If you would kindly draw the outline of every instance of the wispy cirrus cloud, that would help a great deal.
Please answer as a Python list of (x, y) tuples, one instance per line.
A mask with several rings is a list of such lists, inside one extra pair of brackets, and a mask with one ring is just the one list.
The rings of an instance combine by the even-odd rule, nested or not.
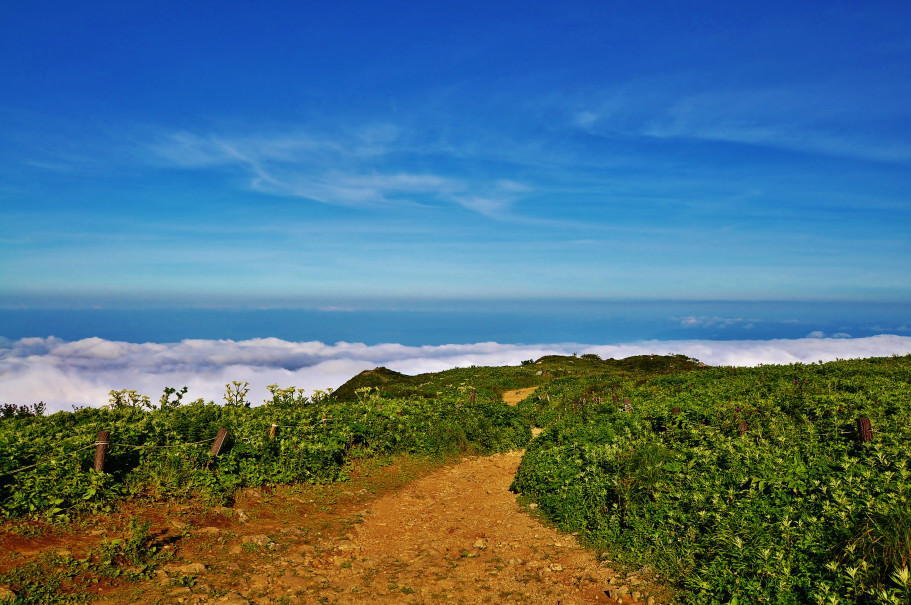
[(615, 133), (661, 139), (687, 139), (735, 143), (857, 159), (901, 163), (911, 161), (911, 143), (888, 130), (884, 132), (874, 126), (878, 115), (884, 112), (892, 120), (911, 117), (907, 110), (893, 107), (869, 107), (872, 101), (821, 85), (784, 88), (714, 89), (707, 87), (700, 88), (681, 77), (657, 82), (638, 82), (605, 94), (596, 103), (587, 103), (572, 113), (570, 122), (577, 128), (593, 134)]
[(409, 205), (455, 204), (488, 217), (502, 217), (508, 213), (514, 202), (531, 190), (529, 186), (504, 178), (493, 178), (453, 176), (420, 168), (437, 151), (432, 144), (418, 151), (403, 139), (399, 129), (390, 125), (381, 125), (334, 137), (319, 137), (306, 133), (271, 135), (203, 135), (185, 132), (168, 133), (149, 147), (157, 162), (189, 170), (234, 169), (245, 173), (249, 188), (269, 194), (302, 198), (329, 205), (356, 207), (375, 207)]
[(274, 338), (243, 340), (186, 340), (175, 343), (131, 343), (92, 338), (69, 342), (53, 337), (0, 341), (0, 403), (32, 403), (43, 399), (52, 410), (68, 409), (72, 404), (99, 406), (107, 402), (109, 390), (133, 389), (154, 398), (167, 386), (189, 386), (188, 397), (220, 401), (226, 384), (234, 380), (249, 381), (252, 401), (262, 401), (267, 395), (266, 385), (298, 386), (311, 390), (337, 387), (362, 370), (383, 366), (408, 374), (440, 371), (454, 367), (518, 365), (522, 360), (549, 354), (595, 353), (604, 358), (624, 358), (632, 355), (682, 353), (711, 365), (754, 366), (760, 364), (779, 364), (911, 353), (911, 337), (890, 335), (851, 339), (838, 335), (828, 338), (812, 333), (808, 338), (788, 340), (713, 341), (705, 340), (651, 341), (596, 346), (567, 343), (548, 345), (516, 345), (491, 342), (459, 345), (409, 346), (392, 343), (373, 345), (342, 342), (331, 345), (320, 342), (292, 342)]

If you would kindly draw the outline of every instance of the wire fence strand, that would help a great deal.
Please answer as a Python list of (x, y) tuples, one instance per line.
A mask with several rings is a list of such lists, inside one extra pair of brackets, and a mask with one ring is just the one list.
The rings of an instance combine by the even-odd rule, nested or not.
[(55, 461), (75, 454), (86, 449), (94, 448), (99, 444), (97, 442), (71, 452), (65, 453), (53, 459), (46, 460), (10, 471), (4, 472), (0, 476), (4, 476), (16, 474), (22, 471), (36, 467), (45, 462)]
[[(100, 442), (96, 441), (91, 444), (75, 450), (42, 460), (38, 462), (9, 471), (0, 473), (0, 477), (12, 475), (34, 468), (46, 463), (50, 463), (100, 445), (106, 445), (111, 448), (118, 447), (137, 449), (167, 449), (182, 448), (209, 443), (216, 440), (217, 436), (206, 440), (168, 445), (161, 445), (143, 444), (139, 445), (113, 441)], [(326, 417), (312, 424), (286, 425), (269, 424), (263, 426), (282, 428), (312, 428), (318, 426), (324, 426), (330, 423), (339, 422), (337, 418)], [(240, 440), (252, 442), (250, 438), (243, 438)]]

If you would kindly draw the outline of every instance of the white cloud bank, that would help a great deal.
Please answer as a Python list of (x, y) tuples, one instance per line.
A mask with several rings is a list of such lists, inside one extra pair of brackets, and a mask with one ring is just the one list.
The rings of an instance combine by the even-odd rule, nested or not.
[(178, 343), (129, 343), (92, 338), (69, 342), (53, 337), (0, 341), (0, 403), (30, 404), (39, 401), (47, 402), (49, 410), (69, 409), (72, 404), (99, 406), (107, 402), (110, 389), (134, 389), (156, 401), (165, 387), (189, 387), (188, 398), (221, 401), (225, 384), (237, 379), (251, 383), (250, 399), (256, 404), (267, 396), (266, 384), (314, 389), (336, 388), (360, 371), (382, 365), (410, 375), (473, 365), (518, 365), (521, 361), (549, 354), (595, 353), (604, 358), (624, 358), (632, 355), (682, 353), (711, 365), (753, 366), (763, 364), (808, 363), (848, 358), (911, 354), (911, 336), (882, 335), (865, 338), (815, 338), (757, 341), (710, 341), (704, 340), (646, 341), (623, 344), (592, 346), (567, 343), (550, 345), (515, 345), (492, 343), (412, 347), (398, 344), (369, 345), (353, 343), (290, 342), (274, 338), (246, 340), (185, 340)]

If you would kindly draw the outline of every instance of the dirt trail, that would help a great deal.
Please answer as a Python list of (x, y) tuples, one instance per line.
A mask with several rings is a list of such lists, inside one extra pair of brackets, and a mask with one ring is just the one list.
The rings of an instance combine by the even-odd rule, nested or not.
[[(373, 501), (356, 514), (356, 522), (342, 541), (306, 547), (288, 557), (279, 575), (271, 572), (250, 576), (249, 586), (267, 599), (287, 598), (291, 602), (323, 601), (337, 603), (428, 603), (447, 602), (470, 603), (603, 603), (656, 602), (647, 596), (642, 573), (620, 575), (571, 537), (546, 526), (521, 509), (509, 488), (524, 452), (516, 451), (487, 457), (473, 457), (420, 478), (396, 492)], [(532, 388), (505, 393), (504, 400), (513, 406), (536, 389)]]
[(612, 603), (608, 596), (615, 588), (614, 572), (598, 561), (592, 553), (580, 547), (574, 538), (549, 529), (519, 509), (515, 495), (508, 490), (521, 458), (521, 451), (469, 460), (418, 480), (399, 493), (379, 499), (367, 508), (363, 523), (356, 527), (334, 563), (351, 561), (351, 568), (333, 566), (322, 573), (329, 587), (342, 588), (338, 602), (429, 603), (444, 599), (457, 602)]
[(505, 392), (503, 395), (504, 402), (511, 406), (515, 406), (533, 392), (537, 390), (538, 387), (531, 387)]
[[(188, 589), (164, 589), (176, 602), (199, 603), (361, 603), (541, 603), (554, 604), (655, 602), (637, 591), (647, 592), (639, 573), (620, 575), (569, 536), (543, 525), (521, 509), (509, 487), (523, 454), (519, 451), (485, 457), (473, 457), (420, 478), (399, 491), (368, 503), (366, 508), (355, 513), (354, 520), (343, 539), (320, 539), (314, 544), (303, 544), (293, 531), (277, 537), (268, 545), (277, 552), (271, 559), (261, 559), (244, 573), (234, 575), (233, 588), (228, 595), (207, 599)], [(252, 542), (248, 536), (235, 541), (234, 553), (243, 554), (236, 542)], [(224, 582), (211, 577), (215, 586)]]
[[(656, 603), (644, 571), (619, 574), (578, 543), (576, 538), (546, 526), (520, 507), (509, 488), (524, 452), (518, 451), (485, 457), (471, 457), (425, 474), (377, 498), (356, 482), (325, 488), (339, 492), (321, 503), (301, 491), (285, 493), (246, 489), (233, 509), (192, 513), (170, 508), (159, 513), (156, 523), (164, 536), (182, 531), (177, 560), (160, 568), (158, 579), (106, 590), (99, 588), (100, 603), (186, 603), (230, 605), (280, 603), (561, 603)], [(519, 402), (530, 390), (507, 393), (508, 398)], [(391, 477), (391, 468), (378, 474)]]

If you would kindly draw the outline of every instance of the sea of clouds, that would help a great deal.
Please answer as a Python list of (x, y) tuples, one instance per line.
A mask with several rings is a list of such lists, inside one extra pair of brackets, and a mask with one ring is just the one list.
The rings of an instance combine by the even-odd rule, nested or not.
[(622, 358), (634, 355), (680, 353), (712, 365), (755, 366), (761, 364), (813, 363), (818, 361), (911, 354), (911, 336), (882, 335), (863, 338), (819, 338), (724, 341), (695, 340), (647, 341), (598, 346), (574, 344), (524, 345), (501, 344), (493, 342), (431, 346), (407, 346), (399, 344), (368, 345), (356, 343), (291, 342), (274, 338), (243, 340), (185, 340), (174, 343), (133, 343), (91, 338), (68, 342), (54, 337), (0, 340), (0, 403), (29, 404), (44, 400), (50, 411), (71, 409), (73, 405), (97, 406), (107, 404), (110, 390), (133, 389), (157, 401), (165, 387), (190, 388), (184, 401), (198, 398), (221, 402), (226, 384), (236, 380), (250, 382), (250, 399), (256, 405), (268, 396), (266, 385), (297, 386), (311, 392), (316, 389), (336, 388), (363, 370), (383, 366), (410, 375), (459, 367), (513, 365), (548, 354), (596, 354), (604, 358)]

